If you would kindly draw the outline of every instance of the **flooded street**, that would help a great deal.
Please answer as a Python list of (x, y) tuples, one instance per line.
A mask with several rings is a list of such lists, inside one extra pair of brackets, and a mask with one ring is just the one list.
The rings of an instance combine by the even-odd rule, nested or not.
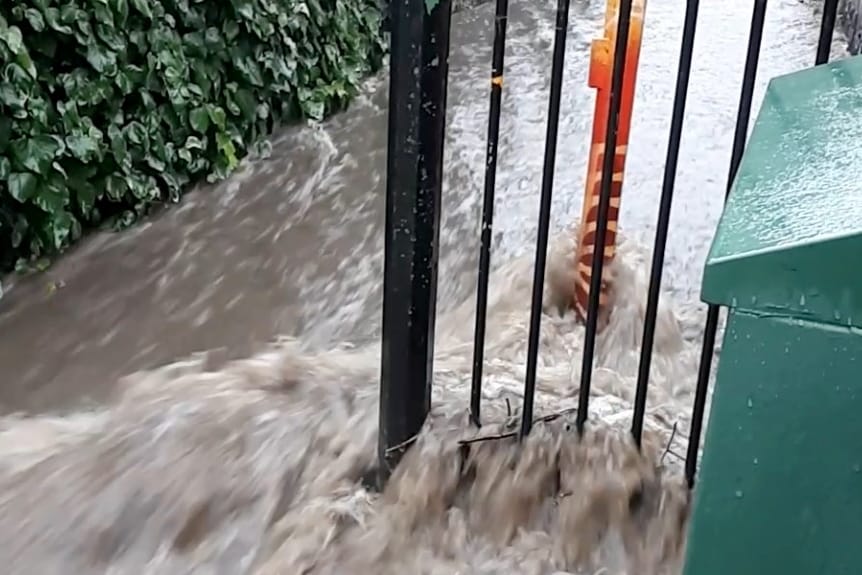
[[(225, 357), (241, 357), (278, 334), (295, 335), (312, 347), (373, 338), (379, 327), (385, 176), (386, 79), (384, 74), (367, 82), (364, 95), (346, 112), (318, 126), (287, 128), (276, 137), (271, 158), (245, 164), (243, 172), (219, 186), (202, 188), (137, 228), (120, 234), (96, 234), (42, 275), (5, 281), (6, 293), (0, 304), (0, 406), (39, 410), (102, 399), (117, 377), (134, 370), (156, 366), (200, 350), (223, 349)], [(750, 0), (737, 0), (702, 4), (664, 283), (685, 300), (696, 301), (702, 263), (722, 202), (751, 12)], [(548, 2), (512, 2), (498, 174), (493, 266), (533, 251), (541, 175), (555, 6)], [(443, 214), (440, 290), (443, 309), (473, 292), (481, 205), (493, 5), (454, 15)], [(621, 219), (622, 233), (646, 245), (651, 244), (665, 154), (685, 2), (681, 0), (651, 0), (648, 7)], [(572, 0), (552, 221), (553, 230), (565, 230), (579, 218), (594, 95), (586, 84), (589, 42), (598, 33), (604, 2)], [(812, 64), (819, 19), (809, 1), (778, 0), (770, 4), (755, 102), (758, 106), (768, 78)]]
[[(10, 575), (116, 574), (389, 575), (412, 572), (434, 575), (678, 575), (691, 494), (681, 478), (703, 319), (698, 297), (701, 269), (723, 200), (749, 25), (751, 0), (704, 1), (701, 11), (649, 392), (642, 450), (635, 448), (629, 435), (651, 244), (662, 178), (685, 1), (649, 0), (616, 258), (613, 313), (598, 338), (588, 426), (579, 440), (572, 431), (583, 339), (582, 325), (563, 305), (573, 297), (574, 239), (566, 232), (579, 218), (594, 97), (586, 82), (589, 43), (599, 30), (604, 2), (573, 0), (562, 111), (537, 389), (535, 429), (522, 444), (515, 437), (523, 380), (555, 8), (548, 3), (512, 3), (504, 91), (481, 431), (467, 423), (476, 266), (484, 158), (493, 6), (456, 14), (453, 24), (433, 407), (426, 427), (382, 494), (366, 489), (376, 458), (386, 140), (386, 75), (371, 78), (351, 109), (320, 125), (287, 128), (274, 137), (271, 157), (248, 161), (232, 180), (192, 192), (181, 202), (122, 234), (95, 234), (41, 275), (9, 279), (0, 312), (0, 557)], [(770, 4), (755, 105), (770, 77), (812, 64), (820, 20), (808, 1), (775, 0)]]

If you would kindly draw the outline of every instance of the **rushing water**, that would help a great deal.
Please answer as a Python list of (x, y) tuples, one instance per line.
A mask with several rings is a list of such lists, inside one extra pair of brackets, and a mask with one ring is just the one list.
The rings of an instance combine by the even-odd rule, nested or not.
[[(0, 308), (0, 403), (38, 410), (103, 397), (118, 376), (206, 349), (222, 348), (228, 357), (241, 357), (277, 334), (299, 335), (311, 347), (373, 338), (379, 329), (385, 160), (385, 75), (369, 80), (364, 94), (348, 111), (319, 126), (288, 128), (275, 141), (270, 159), (248, 164), (242, 174), (219, 186), (190, 194), (183, 203), (129, 233), (96, 235), (44, 274), (9, 284)], [(751, 11), (751, 0), (702, 1), (664, 284), (687, 301), (696, 300), (702, 262), (722, 204)], [(498, 174), (493, 265), (534, 250), (545, 129), (554, 14), (551, 2), (512, 2)], [(440, 276), (441, 305), (444, 310), (474, 290), (484, 160), (493, 5), (455, 15), (453, 26)], [(646, 246), (651, 243), (661, 183), (685, 2), (681, 0), (651, 0), (648, 6), (621, 219), (622, 232)], [(552, 219), (553, 230), (567, 229), (579, 217), (594, 96), (586, 84), (589, 41), (598, 33), (604, 2), (573, 0), (566, 64)], [(812, 64), (819, 20), (811, 1), (777, 0), (770, 3), (755, 101), (758, 106), (768, 78)]]
[[(463, 466), (457, 441), (478, 439), (465, 422), (487, 103), (491, 21), (489, 5), (457, 16), (454, 21), (440, 279), (441, 309), (431, 425), (382, 497), (365, 491), (360, 480), (374, 465), (385, 148), (385, 76), (374, 78), (350, 110), (319, 126), (288, 128), (275, 141), (271, 158), (250, 162), (230, 182), (190, 194), (183, 204), (122, 235), (96, 235), (44, 274), (18, 281), (0, 303), (0, 399), (9, 409), (70, 407), (105, 398), (120, 375), (162, 364), (202, 349), (222, 349), (204, 359), (134, 375), (107, 404), (58, 416), (0, 417), (0, 559), (9, 573), (131, 573), (378, 574), (625, 573), (643, 575), (678, 572), (688, 495), (678, 482), (679, 453), (684, 452), (702, 314), (696, 301), (699, 273), (723, 197), (751, 7), (750, 0), (703, 2), (668, 252), (665, 296), (659, 323), (643, 455), (626, 440), (641, 331), (648, 256), (662, 174), (684, 0), (649, 0), (625, 190), (613, 315), (599, 339), (589, 433), (577, 442), (563, 419), (538, 426), (524, 447), (505, 439), (477, 442)], [(546, 2), (516, 2), (512, 4), (502, 125), (484, 400), (488, 423), (480, 433), (510, 433), (523, 379), (533, 244), (535, 240), (554, 8)], [(557, 239), (550, 254), (536, 408), (541, 415), (574, 407), (583, 327), (560, 306), (572, 297), (572, 242), (568, 232), (580, 211), (593, 97), (585, 82), (589, 42), (598, 30), (603, 2), (574, 0), (568, 48), (552, 223)], [(818, 19), (807, 1), (776, 0), (770, 4), (756, 103), (768, 77), (807, 66), (813, 61)], [(298, 340), (227, 366), (223, 360), (245, 356), (278, 333)]]

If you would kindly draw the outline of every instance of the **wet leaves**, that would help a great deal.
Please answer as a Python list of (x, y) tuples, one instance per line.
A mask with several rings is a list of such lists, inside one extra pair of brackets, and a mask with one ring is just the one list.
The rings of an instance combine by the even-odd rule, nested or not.
[(190, 182), (226, 178), (249, 151), (260, 150), (265, 137), (276, 124), (301, 118), (320, 119), (340, 108), (354, 95), (362, 77), (382, 64), (383, 49), (377, 0), (230, 0), (204, 3), (198, 0), (23, 0), (0, 7), (0, 271), (55, 255), (80, 236), (82, 229), (113, 220), (118, 227), (132, 223), (156, 203), (177, 200)]
[(28, 201), (34, 197), (38, 188), (38, 181), (35, 175), (27, 172), (22, 173), (13, 173), (8, 176), (8, 180), (9, 192), (13, 198), (19, 202), (24, 203)]

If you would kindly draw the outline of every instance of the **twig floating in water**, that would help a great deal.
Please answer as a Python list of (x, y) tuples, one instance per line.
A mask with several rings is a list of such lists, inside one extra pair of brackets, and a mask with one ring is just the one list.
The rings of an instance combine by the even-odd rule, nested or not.
[[(461, 440), (459, 441), (459, 445), (465, 445), (487, 441), (506, 439), (517, 436), (519, 432), (517, 431), (513, 431), (511, 432), (484, 436)], [(567, 414), (574, 413), (578, 410), (574, 407), (539, 418), (534, 421), (536, 423), (548, 423), (554, 421)]]
[(412, 444), (418, 439), (418, 434), (411, 437), (400, 443), (390, 447), (386, 449), (386, 453), (389, 454), (396, 451), (404, 448)]
[(678, 426), (678, 422), (674, 422), (671, 435), (665, 450), (660, 460), (660, 464), (664, 464), (665, 457), (670, 453), (675, 456), (679, 457), (676, 453), (672, 452), (671, 447), (675, 438), (677, 431)]

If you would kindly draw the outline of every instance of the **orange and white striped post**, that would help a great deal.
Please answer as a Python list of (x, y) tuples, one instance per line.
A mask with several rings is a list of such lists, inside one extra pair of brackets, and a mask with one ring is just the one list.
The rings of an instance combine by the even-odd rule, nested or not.
[[(597, 90), (592, 135), (592, 140), (576, 256), (575, 307), (581, 318), (586, 319), (595, 247), (595, 240), (605, 146), (606, 130), (609, 112), (619, 0), (607, 0), (607, 4), (603, 37), (592, 41), (589, 85)], [(618, 133), (616, 145), (604, 257), (605, 264), (609, 263), (614, 257), (626, 153), (629, 137), (644, 19), (646, 0), (633, 0), (624, 72)], [(604, 308), (607, 302), (606, 284), (603, 280), (600, 298), (600, 308)]]

